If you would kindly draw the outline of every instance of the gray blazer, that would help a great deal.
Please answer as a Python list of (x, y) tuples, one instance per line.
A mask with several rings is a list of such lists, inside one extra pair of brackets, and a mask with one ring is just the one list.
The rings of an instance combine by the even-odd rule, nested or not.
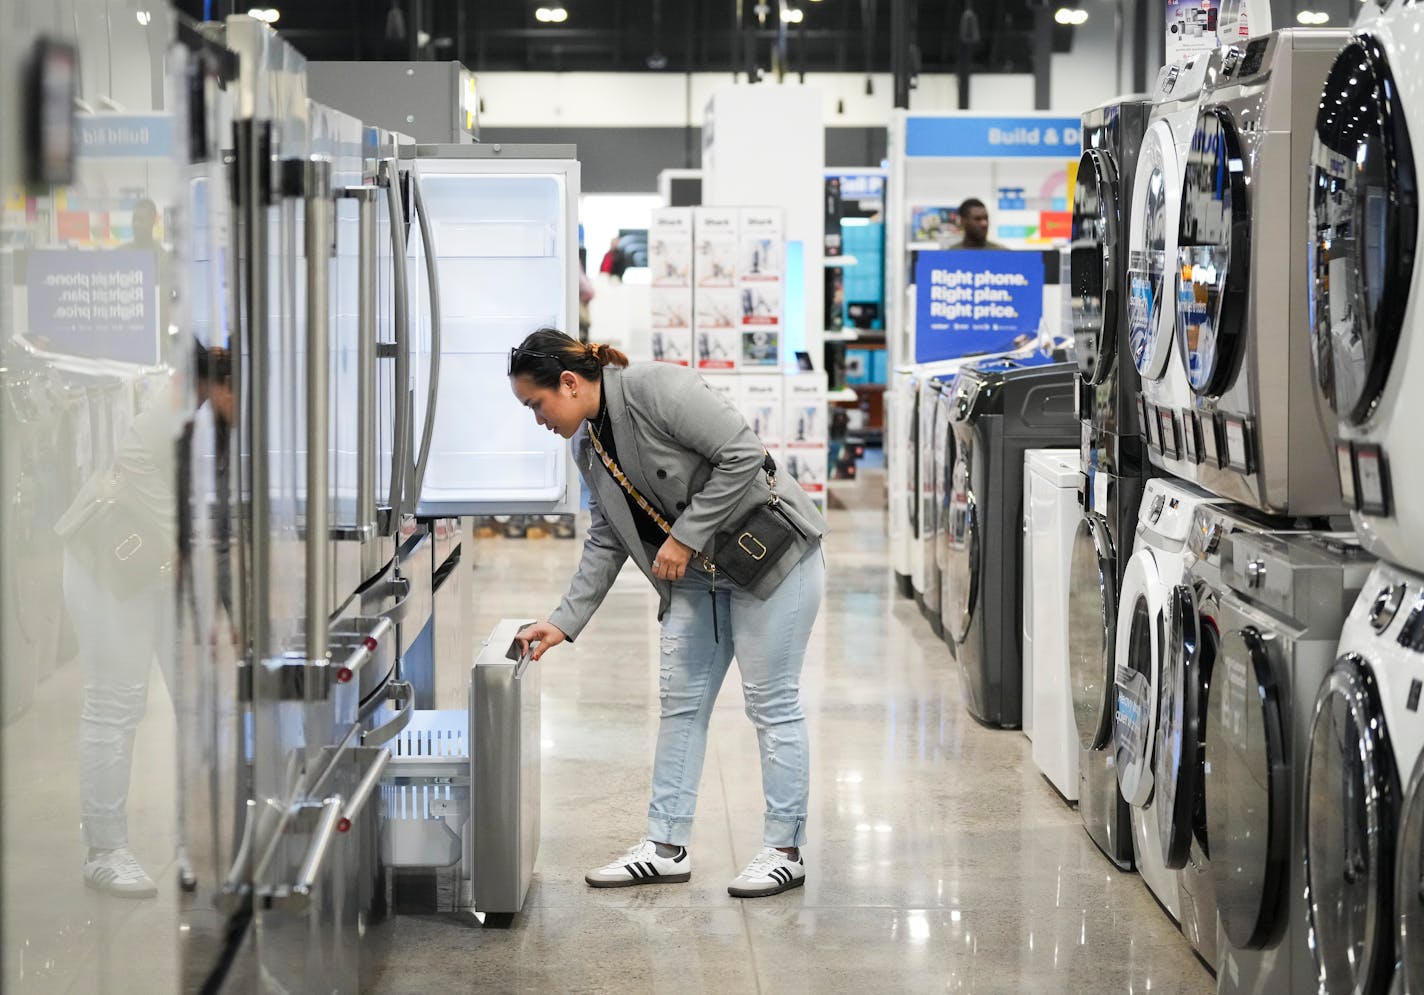
[[(671, 518), (676, 518), (671, 535), (695, 551), (710, 552), (718, 532), (732, 527), (769, 499), (770, 491), (762, 466), (764, 448), (741, 414), (692, 369), (663, 363), (641, 363), (625, 369), (605, 367), (602, 386), (620, 465), (635, 488)], [(588, 488), (592, 518), (577, 571), (563, 600), (548, 620), (573, 641), (596, 612), (629, 556), (660, 593), (659, 620), (670, 605), (671, 584), (653, 577), (650, 558), (641, 542), (622, 487), (609, 474), (589, 442), (586, 426), (582, 426), (571, 441), (579, 471)], [(766, 598), (812, 546), (827, 532), (827, 524), (805, 492), (788, 476), (778, 476), (777, 492), (787, 513), (803, 533), (751, 593)]]

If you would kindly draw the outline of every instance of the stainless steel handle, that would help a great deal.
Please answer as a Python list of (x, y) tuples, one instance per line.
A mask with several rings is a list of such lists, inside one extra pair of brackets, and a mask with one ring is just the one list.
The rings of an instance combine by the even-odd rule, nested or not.
[(415, 215), (418, 216), (425, 259), (429, 302), (430, 332), (430, 363), (425, 416), (411, 496), (412, 508), (418, 506), (430, 452), (435, 418), (442, 347), (441, 309), (437, 254), (429, 216), (425, 208), (418, 174), (412, 169), (409, 174)]
[(248, 593), (245, 603), (251, 658), (262, 659), (269, 651), (271, 621), (269, 600), (271, 515), (269, 455), (269, 414), (270, 350), (268, 320), (268, 237), (267, 212), (272, 196), (271, 124), (248, 119), (234, 123), (240, 276), (243, 292), (242, 320), (237, 323), (235, 340), (235, 387), (240, 429), (245, 426), (249, 449), (239, 466), (246, 471), (249, 511), (246, 543), (239, 543), (239, 550), (251, 552), (245, 573)]
[(342, 811), (341, 818), (337, 825), (338, 832), (346, 832), (358, 816), (379, 782), (382, 775), (391, 758), (389, 749), (380, 749), (368, 770), (361, 780)]
[(390, 637), (393, 624), (389, 618), (381, 617), (370, 631), (338, 667), (336, 673), (336, 681), (340, 683), (348, 683), (354, 679), (365, 665), (373, 658), (375, 651), (384, 640)]
[(398, 577), (384, 583), (384, 589), (382, 593), (389, 596), (398, 596), (396, 602), (389, 608), (378, 614), (394, 623), (399, 623), (403, 620), (409, 609), (411, 596), (411, 582), (407, 579)]
[(378, 262), (376, 197), (380, 188), (368, 185), (345, 187), (340, 196), (358, 201), (358, 290), (357, 429), (358, 475), (356, 522), (364, 537), (374, 533), (377, 524), (376, 469), (376, 386), (377, 272)]
[[(331, 161), (311, 158), (304, 165), (304, 245), (306, 265), (306, 466), (305, 597), (306, 655), (309, 668), (325, 662), (328, 650), (329, 586), (328, 582), (330, 418), (329, 411), (330, 379), (329, 321), (330, 267), (333, 243), (333, 204), (331, 190)], [(316, 695), (317, 683), (309, 672), (306, 690), (309, 701)]]
[(215, 899), (215, 904), (222, 913), (231, 915), (240, 908), (245, 897), (250, 893), (252, 880), (253, 844), (257, 814), (255, 799), (248, 798), (246, 802), (241, 840), (231, 868)]
[(343, 811), (343, 799), (339, 796), (331, 796), (322, 802), (322, 813), (314, 834), (313, 840), (298, 872), (296, 880), (287, 893), (271, 896), (275, 904), (301, 907), (305, 906), (317, 881)]
[[(392, 740), (408, 727), (416, 709), (408, 706), (398, 711), (395, 718), (362, 735), (361, 744), (372, 747), (382, 746)], [(399, 702), (408, 705), (412, 701), (414, 694), (413, 686), (407, 681), (392, 681), (387, 685), (385, 699), (375, 699), (369, 706), (369, 712), (362, 716), (363, 721), (382, 704), (389, 702)]]
[(386, 194), (390, 224), (393, 271), (395, 354), (395, 420), (388, 501), (391, 534), (397, 533), (404, 512), (403, 503), (411, 417), (409, 383), (409, 367), (410, 349), (408, 287), (404, 221), (399, 189), (400, 177), (394, 159), (381, 162), (380, 171)]

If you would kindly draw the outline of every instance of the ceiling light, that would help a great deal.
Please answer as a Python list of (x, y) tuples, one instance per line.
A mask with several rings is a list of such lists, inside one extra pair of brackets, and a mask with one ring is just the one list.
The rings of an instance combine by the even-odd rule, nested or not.
[(782, 21), (787, 23), (794, 24), (801, 23), (804, 19), (804, 13), (800, 8), (786, 7), (781, 9), (780, 16)]
[(141, 26), (146, 26), (150, 24), (151, 20), (151, 13), (147, 10), (138, 10), (136, 13), (136, 17), (137, 23)]
[(561, 5), (556, 5), (549, 7), (539, 6), (535, 11), (536, 20), (542, 23), (562, 23), (568, 19), (567, 9)]
[(1327, 24), (1330, 19), (1329, 14), (1323, 11), (1304, 10), (1298, 13), (1297, 18), (1298, 23), (1309, 26), (1315, 26)]
[(248, 16), (268, 24), (272, 24), (278, 21), (280, 17), (280, 12), (274, 8), (252, 8), (248, 10)]
[(1057, 23), (1063, 25), (1077, 26), (1086, 23), (1089, 14), (1085, 9), (1062, 7), (1055, 11), (1054, 18)]

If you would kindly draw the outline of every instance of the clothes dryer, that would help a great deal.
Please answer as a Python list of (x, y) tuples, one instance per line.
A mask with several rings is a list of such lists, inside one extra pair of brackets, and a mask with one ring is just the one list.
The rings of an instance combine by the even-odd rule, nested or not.
[(1185, 482), (1156, 478), (1146, 483), (1134, 545), (1121, 586), (1116, 632), (1113, 745), (1120, 790), (1130, 806), (1135, 860), (1145, 884), (1174, 921), (1181, 917), (1177, 874), (1166, 865), (1161, 849), (1161, 820), (1170, 817), (1170, 810), (1160, 803), (1164, 794), (1155, 790), (1155, 750), (1157, 746), (1163, 663), (1168, 647), (1168, 626), (1173, 594), (1186, 580), (1189, 536), (1197, 509), (1221, 500)]
[(1311, 385), (1307, 306), (1307, 241), (1303, 208), (1316, 103), (1334, 55), (1349, 36), (1343, 31), (1292, 28), (1214, 51), (1208, 58), (1208, 84), (1185, 165), (1178, 240), (1176, 306), (1179, 343), (1192, 396), (1189, 410), (1180, 411), (1187, 459), (1194, 465), (1195, 479), (1210, 490), (1273, 515), (1324, 516), (1344, 514), (1325, 405)]
[[(1218, 539), (1223, 548), (1219, 610), (1220, 649), (1211, 691), (1206, 733), (1205, 799), (1211, 878), (1219, 913), (1218, 989), (1223, 995), (1317, 990), (1305, 905), (1306, 771), (1317, 690), (1334, 664), (1342, 625), (1369, 574), (1374, 560), (1350, 538), (1318, 533), (1241, 532)], [(1354, 851), (1347, 858), (1358, 868)]]
[(1424, 578), (1382, 563), (1375, 568), (1342, 630), (1337, 660), (1317, 695), (1310, 738), (1305, 812), (1306, 900), (1314, 973), (1308, 980), (1325, 991), (1351, 991), (1367, 995), (1424, 990), (1424, 876), (1424, 792), (1424, 718), (1419, 709), (1424, 681)]
[(982, 361), (961, 370), (955, 383), (952, 427), (956, 445), (947, 512), (949, 542), (944, 580), (945, 596), (943, 621), (946, 637), (954, 642), (969, 710), (980, 722), (1017, 728), (1022, 722), (1021, 615), (1020, 559), (1023, 515), (1023, 453), (1030, 448), (1071, 447), (1079, 441), (1079, 425), (1074, 412), (1076, 365), (1037, 356)]
[(1310, 311), (1316, 382), (1338, 418), (1336, 460), (1342, 491), (1363, 544), (1382, 558), (1416, 572), (1424, 572), (1424, 504), (1412, 497), (1424, 490), (1424, 460), (1417, 459), (1419, 426), (1424, 423), (1424, 395), (1418, 388), (1424, 373), (1424, 276), (1417, 272), (1424, 257), (1424, 230), (1420, 229), (1419, 178), (1413, 142), (1424, 141), (1424, 77), (1418, 72), (1420, 32), (1424, 32), (1424, 5), (1396, 2), (1381, 9), (1374, 3), (1363, 4), (1362, 12), (1380, 11), (1340, 52), (1326, 78), (1314, 125), (1308, 209)]
[(1074, 194), (1073, 235), (1070, 251), (1072, 321), (1079, 374), (1079, 417), (1084, 423), (1085, 438), (1101, 450), (1096, 468), (1112, 474), (1138, 473), (1145, 459), (1140, 442), (1137, 408), (1140, 384), (1136, 367), (1130, 360), (1127, 244), (1133, 178), (1151, 104), (1145, 97), (1121, 99), (1082, 114), (1083, 151), (1078, 170)]
[(1193, 133), (1207, 62), (1205, 54), (1186, 63), (1162, 68), (1153, 95), (1153, 105), (1134, 174), (1128, 237), (1127, 305), (1129, 353), (1142, 381), (1137, 420), (1151, 463), (1182, 479), (1194, 479), (1195, 464), (1188, 460), (1181, 434), (1180, 411), (1189, 406), (1191, 395), (1174, 337), (1176, 315), (1173, 300), (1183, 166)]
[(1068, 632), (1068, 580), (1073, 535), (1080, 516), (1078, 494), (1081, 479), (1077, 449), (1035, 449), (1026, 451), (1024, 465), (1024, 542), (1022, 580), (1023, 729), (1033, 743), (1033, 759), (1040, 770), (1066, 800), (1075, 802), (1078, 790), (1077, 735), (1073, 722), (1067, 655)]

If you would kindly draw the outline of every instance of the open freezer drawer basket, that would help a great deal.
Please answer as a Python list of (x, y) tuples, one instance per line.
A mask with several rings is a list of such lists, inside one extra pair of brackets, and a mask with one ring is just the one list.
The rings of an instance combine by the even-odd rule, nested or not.
[(505, 619), (494, 629), (470, 671), (469, 710), (417, 710), (404, 730), (391, 743), (392, 756), (380, 787), (385, 819), (380, 843), (384, 863), (392, 869), (452, 870), (451, 890), (439, 906), (497, 914), (520, 912), (533, 874), (540, 832), (540, 670), (521, 658), (514, 635), (526, 622)]

